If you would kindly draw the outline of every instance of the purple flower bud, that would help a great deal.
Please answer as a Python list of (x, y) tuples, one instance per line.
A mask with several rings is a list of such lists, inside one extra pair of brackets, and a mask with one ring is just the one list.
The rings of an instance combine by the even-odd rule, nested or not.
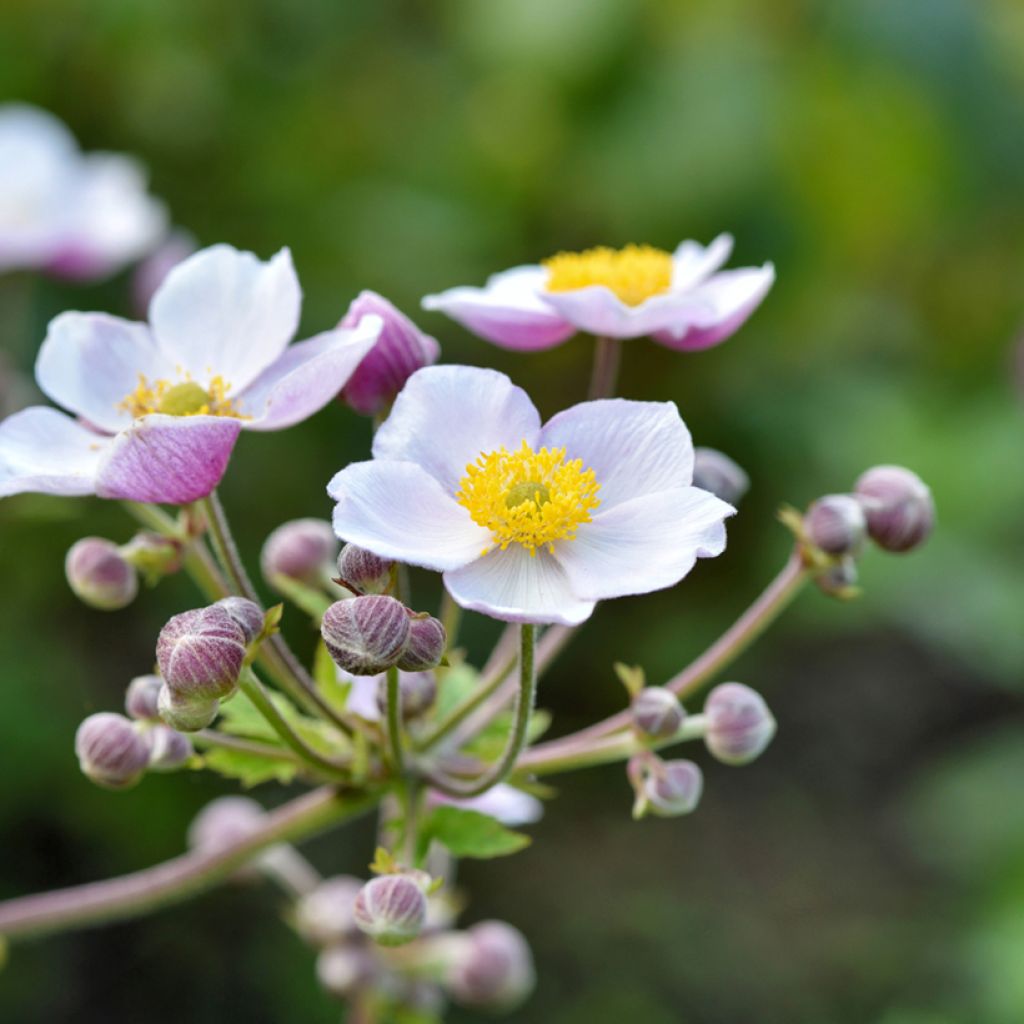
[(535, 975), (531, 951), (523, 935), (513, 927), (501, 921), (484, 921), (470, 928), (461, 938), (446, 981), (453, 997), (459, 1002), (472, 1007), (502, 1010), (513, 1009), (533, 991)]
[(874, 541), (885, 550), (896, 553), (907, 552), (921, 545), (931, 533), (935, 522), (935, 508), (930, 489), (915, 473), (903, 467), (884, 465), (867, 470), (858, 480), (855, 486), (855, 492), (863, 507), (867, 517), (868, 532)]
[(138, 570), (148, 582), (156, 582), (162, 577), (179, 571), (183, 563), (183, 549), (180, 541), (151, 532), (139, 532), (120, 551), (121, 556)]
[(670, 760), (656, 763), (646, 776), (642, 792), (645, 809), (660, 817), (674, 817), (688, 814), (696, 809), (703, 791), (703, 777), (699, 766), (689, 760)]
[(405, 874), (390, 874), (377, 877), (369, 881), (359, 891), (354, 906), (354, 917), (357, 927), (381, 945), (388, 946), (402, 945), (414, 939), (423, 928), (427, 911), (427, 904), (422, 885), (417, 879)]
[(223, 608), (242, 631), (246, 644), (250, 644), (262, 633), (264, 626), (264, 614), (261, 608), (253, 601), (237, 596), (229, 596), (218, 601), (215, 606)]
[(715, 687), (708, 696), (704, 709), (707, 722), (705, 740), (708, 749), (717, 760), (730, 765), (742, 765), (754, 760), (764, 751), (776, 732), (776, 723), (763, 698), (751, 688), (737, 682), (728, 682)]
[(357, 931), (354, 915), (355, 901), (363, 885), (363, 881), (351, 876), (336, 876), (325, 880), (299, 900), (295, 912), (296, 927), (306, 941), (317, 946), (326, 946), (340, 942)]
[(155, 675), (147, 675), (134, 678), (127, 688), (125, 699), (125, 708), (128, 715), (134, 719), (145, 720), (154, 720), (159, 718), (158, 701), (160, 691), (163, 685), (162, 679)]
[(77, 541), (68, 551), (65, 562), (66, 577), (72, 590), (82, 602), (98, 610), (115, 610), (125, 607), (134, 600), (138, 591), (138, 579), (135, 569), (121, 556), (118, 546), (104, 538), (88, 537)]
[(149, 748), (132, 722), (123, 716), (112, 713), (97, 713), (83, 720), (76, 733), (75, 750), (82, 772), (97, 784), (111, 789), (128, 788), (139, 781), (149, 762)]
[(338, 543), (331, 526), (327, 521), (311, 518), (303, 518), (284, 523), (272, 532), (265, 542), (261, 554), (261, 566), (264, 577), (271, 583), (279, 575), (310, 585), (315, 585), (319, 583), (325, 570), (334, 558)]
[(867, 520), (860, 502), (853, 495), (836, 494), (822, 497), (811, 504), (804, 518), (804, 527), (809, 541), (822, 552), (831, 555), (855, 555), (861, 548), (867, 535)]
[(369, 595), (335, 602), (325, 611), (321, 626), (321, 632), (328, 650), (335, 662), (344, 670), (354, 675), (376, 675), (395, 665), (402, 654), (409, 637), (410, 621), (407, 609), (396, 599), (384, 595)]
[(193, 754), (192, 744), (185, 735), (161, 723), (154, 725), (142, 734), (143, 739), (147, 746), (149, 753), (148, 768), (155, 771), (172, 771), (182, 766)]
[(177, 702), (207, 702), (227, 696), (234, 690), (246, 656), (245, 634), (227, 609), (218, 604), (204, 608), (191, 610), (175, 615), (161, 631), (157, 642), (156, 653), (161, 675)]
[(265, 822), (265, 811), (254, 799), (238, 796), (228, 796), (215, 799), (203, 808), (191, 823), (188, 833), (189, 847), (208, 853), (216, 853), (232, 846), (257, 832)]
[(339, 999), (347, 999), (358, 989), (365, 985), (374, 973), (374, 964), (366, 949), (355, 946), (342, 945), (324, 949), (319, 955), (316, 962), (317, 979), (324, 990)]
[(192, 732), (205, 728), (213, 722), (219, 711), (219, 699), (206, 700), (199, 698), (179, 697), (164, 683), (158, 695), (158, 711), (160, 719), (170, 728), (182, 732)]
[(395, 562), (376, 555), (369, 551), (347, 543), (340, 553), (337, 560), (338, 577), (349, 590), (360, 595), (384, 594), (390, 588)]
[(353, 301), (339, 327), (352, 329), (368, 314), (382, 317), (383, 327), (375, 345), (363, 359), (342, 390), (339, 398), (361, 415), (373, 415), (385, 409), (402, 389), (407, 379), (418, 370), (437, 361), (440, 351), (437, 341), (419, 330), (416, 325), (387, 300), (372, 291), (364, 291)]
[[(418, 717), (434, 705), (437, 694), (436, 681), (431, 673), (423, 672), (401, 672), (399, 676), (399, 699), (401, 715), (404, 720), (410, 720)], [(386, 715), (387, 699), (387, 676), (378, 678), (376, 699), (378, 711), (382, 719)]]
[(661, 687), (647, 687), (640, 691), (632, 701), (631, 710), (634, 725), (642, 733), (653, 738), (666, 738), (675, 734), (683, 723), (685, 713), (677, 697), (668, 689)]
[(434, 617), (418, 618), (412, 617), (409, 623), (409, 637), (405, 648), (397, 664), (400, 669), (410, 672), (422, 672), (436, 667), (444, 656), (447, 646), (447, 635), (443, 624)]
[(694, 450), (693, 486), (706, 490), (723, 500), (734, 505), (743, 497), (749, 488), (750, 482), (748, 475), (740, 466), (725, 454), (712, 448), (700, 447)]

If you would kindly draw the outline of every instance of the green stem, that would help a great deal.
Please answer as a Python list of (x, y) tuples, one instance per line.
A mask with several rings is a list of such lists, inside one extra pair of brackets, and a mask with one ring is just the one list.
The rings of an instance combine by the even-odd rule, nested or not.
[(226, 734), (210, 729), (205, 729), (189, 734), (189, 737), (196, 746), (222, 749), (250, 754), (263, 758), (288, 762), (302, 766), (300, 759), (293, 754), (276, 746)]
[(405, 769), (402, 735), (401, 702), (399, 671), (396, 667), (392, 667), (387, 670), (386, 677), (386, 712), (389, 756), (393, 772), (399, 776), (404, 775)]
[(615, 391), (621, 358), (621, 340), (598, 335), (595, 339), (595, 348), (591, 379), (588, 392), (588, 400), (593, 400), (612, 397)]

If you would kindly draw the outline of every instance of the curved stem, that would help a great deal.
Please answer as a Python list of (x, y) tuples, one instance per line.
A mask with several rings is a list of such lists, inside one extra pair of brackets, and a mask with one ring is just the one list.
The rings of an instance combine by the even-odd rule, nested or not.
[(502, 756), (492, 769), (469, 783), (427, 775), (430, 784), (451, 796), (468, 797), (479, 795), (505, 779), (515, 766), (527, 743), (530, 722), (536, 694), (536, 674), (534, 661), (535, 625), (525, 624), (520, 627), (520, 674), (519, 687), (514, 716), (514, 725)]
[(400, 776), (404, 774), (405, 768), (402, 737), (401, 702), (399, 675), (397, 667), (387, 668), (386, 679), (386, 713), (389, 756), (394, 773)]
[(588, 400), (592, 400), (612, 397), (615, 391), (621, 359), (621, 340), (598, 335), (595, 339), (595, 348), (591, 379), (588, 392)]
[(104, 881), (0, 902), (0, 935), (8, 939), (22, 939), (134, 917), (196, 894), (225, 879), (260, 851), (279, 842), (297, 840), (362, 813), (376, 802), (377, 796), (371, 793), (347, 794), (333, 787), (324, 786), (268, 813), (263, 824), (255, 831), (213, 851), (197, 850), (135, 873)]

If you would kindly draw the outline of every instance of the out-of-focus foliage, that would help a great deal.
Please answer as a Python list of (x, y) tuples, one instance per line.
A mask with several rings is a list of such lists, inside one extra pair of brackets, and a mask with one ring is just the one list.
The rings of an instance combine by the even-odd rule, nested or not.
[[(774, 508), (849, 487), (860, 470), (879, 461), (909, 464), (934, 487), (940, 525), (929, 547), (907, 558), (868, 556), (862, 601), (845, 607), (809, 593), (779, 631), (740, 661), (736, 677), (767, 692), (780, 724), (779, 740), (762, 762), (741, 772), (710, 765), (703, 808), (685, 821), (632, 823), (620, 768), (562, 781), (562, 795), (527, 854), (465, 867), (471, 917), (504, 916), (529, 934), (539, 955), (540, 990), (514, 1020), (849, 1024), (1015, 1024), (1024, 1018), (1024, 806), (1018, 796), (1024, 741), (1023, 405), (1011, 373), (1012, 344), (1024, 321), (1024, 16), (1017, 0), (707, 0), (449, 0), (445, 2), (6, 0), (0, 11), (0, 98), (37, 102), (66, 120), (86, 147), (138, 152), (178, 222), (204, 243), (225, 240), (265, 255), (290, 244), (306, 291), (304, 327), (328, 327), (363, 286), (385, 293), (441, 340), (446, 360), (494, 364), (514, 375), (548, 413), (584, 395), (589, 341), (528, 357), (495, 351), (439, 317), (416, 313), (419, 296), (566, 248), (736, 234), (738, 264), (775, 260), (779, 281), (760, 312), (724, 347), (687, 357), (639, 340), (626, 348), (623, 394), (677, 401), (698, 442), (727, 450), (753, 477), (725, 557), (704, 565), (674, 593), (606, 606), (541, 689), (541, 701), (566, 728), (622, 704), (611, 660), (642, 663), (656, 681), (700, 649), (753, 595), (786, 551)], [(21, 498), (0, 504), (1, 794), (0, 895), (99, 877), (178, 852), (188, 817), (217, 787), (206, 777), (153, 778), (126, 795), (95, 791), (75, 772), (73, 728), (88, 711), (116, 708), (128, 678), (151, 667), (153, 638), (166, 615), (192, 601), (186, 582), (171, 581), (115, 616), (77, 606), (61, 578), (62, 552), (85, 532), (126, 539), (132, 530), (116, 505)], [(338, 1010), (314, 990), (311, 959), (277, 919), (269, 893), (231, 889), (145, 922), (15, 950), (0, 984), (0, 1018), (14, 1021), (333, 1021)], [(287, 434), (244, 438), (223, 491), (249, 555), (280, 520), (329, 513), (323, 484), (344, 461), (366, 456), (370, 427), (338, 407)], [(27, 374), (49, 317), (67, 307), (129, 313), (127, 279), (87, 288), (13, 277), (0, 279), (2, 364)], [(362, 870), (373, 838), (365, 832), (314, 843), (313, 857), (330, 870)], [(294, 614), (288, 628), (304, 652), (313, 640)], [(467, 638), (477, 654), (493, 631), (476, 623)]]

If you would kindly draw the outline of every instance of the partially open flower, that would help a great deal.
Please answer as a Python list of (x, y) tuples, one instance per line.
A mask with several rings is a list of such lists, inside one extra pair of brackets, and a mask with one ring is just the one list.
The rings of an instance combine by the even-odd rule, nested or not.
[(185, 764), (193, 754), (192, 745), (186, 736), (165, 724), (154, 724), (141, 735), (149, 751), (148, 769), (156, 771), (173, 771)]
[(357, 931), (354, 915), (355, 901), (364, 883), (360, 879), (350, 876), (335, 876), (324, 880), (314, 889), (299, 900), (295, 909), (295, 921), (298, 931), (307, 942), (319, 946), (326, 946), (342, 941)]
[(65, 561), (65, 572), (70, 587), (83, 603), (100, 610), (118, 610), (130, 604), (138, 594), (138, 578), (135, 570), (122, 556), (117, 545), (100, 537), (87, 537), (78, 541), (69, 549)]
[(679, 729), (685, 717), (685, 713), (676, 695), (666, 688), (660, 687), (646, 687), (640, 691), (632, 701), (631, 710), (634, 726), (643, 734), (653, 738), (666, 738), (675, 734)]
[(311, 518), (304, 518), (287, 522), (276, 528), (268, 537), (263, 546), (261, 557), (261, 567), (265, 579), (272, 583), (275, 576), (282, 576), (310, 585), (316, 585), (322, 580), (325, 569), (329, 566), (337, 551), (338, 543), (330, 524), (322, 520)]
[(426, 897), (419, 879), (407, 874), (389, 874), (373, 878), (361, 888), (355, 902), (354, 913), (355, 922), (359, 929), (383, 946), (395, 946), (404, 944), (415, 938), (423, 928), (427, 910)]
[(145, 675), (133, 679), (127, 689), (125, 699), (125, 710), (130, 717), (141, 720), (154, 720), (159, 717), (158, 704), (159, 693), (163, 685), (162, 679), (155, 675)]
[(390, 589), (395, 562), (379, 557), (371, 552), (352, 544), (346, 544), (337, 558), (338, 577), (344, 585), (355, 594), (361, 595), (384, 594)]
[(730, 682), (715, 687), (708, 696), (703, 710), (708, 722), (704, 741), (708, 749), (717, 760), (730, 765), (743, 765), (756, 759), (770, 743), (776, 732), (776, 722), (762, 697), (752, 689), (740, 683)]
[(369, 595), (335, 602), (325, 611), (321, 625), (321, 633), (330, 654), (338, 666), (355, 676), (375, 675), (395, 665), (402, 654), (408, 640), (410, 619), (406, 608), (394, 598), (383, 595)]
[(722, 452), (706, 447), (697, 447), (694, 452), (693, 485), (708, 491), (729, 504), (736, 505), (749, 489), (750, 479), (746, 472), (733, 460)]
[(809, 541), (821, 551), (834, 556), (856, 554), (862, 547), (867, 535), (867, 521), (862, 506), (853, 495), (834, 494), (825, 496), (812, 503), (804, 518), (804, 526)]
[(439, 664), (445, 653), (447, 646), (447, 634), (443, 624), (437, 619), (429, 616), (422, 618), (411, 617), (409, 625), (409, 637), (405, 648), (398, 662), (398, 667), (409, 672), (423, 672), (434, 668)]
[(149, 748), (132, 722), (123, 716), (112, 713), (97, 713), (86, 718), (78, 728), (75, 739), (75, 750), (82, 772), (98, 785), (113, 789), (129, 788), (140, 780), (149, 762)]
[(534, 989), (535, 975), (531, 951), (522, 933), (510, 925), (499, 921), (484, 921), (469, 929), (456, 947), (446, 982), (454, 998), (463, 1005), (498, 1010), (509, 1010), (522, 1002)]
[(857, 481), (855, 491), (867, 516), (868, 531), (873, 540), (885, 550), (897, 553), (907, 552), (923, 544), (932, 531), (935, 521), (935, 508), (930, 489), (915, 473), (902, 467), (883, 465), (868, 470)]
[(218, 604), (184, 612), (173, 617), (160, 632), (156, 651), (160, 672), (169, 690), (178, 701), (207, 702), (226, 697), (234, 690), (246, 656), (246, 637), (233, 616), (222, 606)]

